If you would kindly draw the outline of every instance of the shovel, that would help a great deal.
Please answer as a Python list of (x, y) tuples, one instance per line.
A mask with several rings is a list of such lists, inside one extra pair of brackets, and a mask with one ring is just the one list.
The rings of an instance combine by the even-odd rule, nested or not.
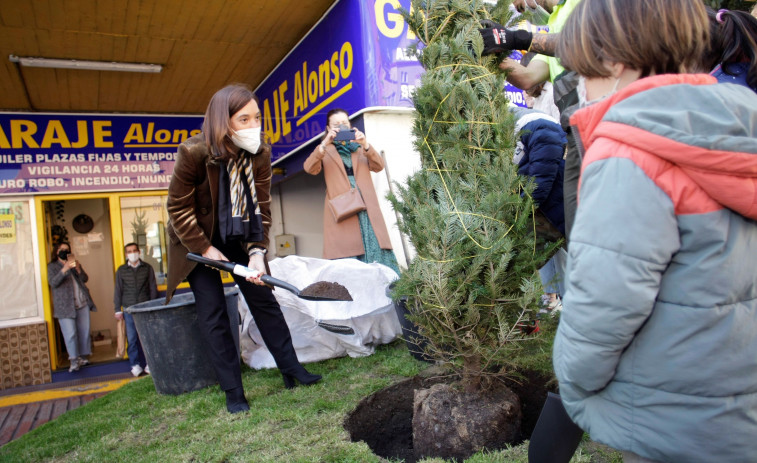
[[(194, 261), (219, 270), (223, 270), (245, 278), (249, 276), (256, 276), (260, 273), (245, 266), (226, 261), (220, 261), (206, 258), (194, 253), (187, 253), (187, 260)], [(320, 296), (316, 296), (302, 295), (300, 290), (294, 286), (286, 282), (277, 279), (266, 274), (259, 277), (264, 283), (274, 286), (280, 287), (291, 292), (300, 298), (312, 301), (339, 301), (348, 299), (337, 299)], [(328, 331), (338, 334), (347, 335), (351, 335), (355, 334), (354, 330), (348, 326), (329, 324), (316, 320), (316, 324), (320, 327)]]
[[(220, 261), (206, 258), (194, 253), (187, 253), (187, 259), (200, 263), (213, 268), (229, 272), (244, 278), (257, 276), (260, 273), (245, 266), (226, 261)], [(274, 286), (282, 288), (291, 292), (301, 299), (312, 301), (350, 301), (353, 299), (339, 298), (335, 298), (324, 296), (318, 296), (305, 294), (300, 290), (294, 286), (286, 282), (273, 277), (267, 274), (263, 274), (260, 278), (264, 283)]]

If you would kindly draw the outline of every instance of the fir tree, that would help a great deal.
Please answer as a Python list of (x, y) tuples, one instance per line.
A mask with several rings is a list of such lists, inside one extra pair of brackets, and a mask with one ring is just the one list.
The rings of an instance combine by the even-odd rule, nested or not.
[(557, 245), (546, 246), (535, 238), (535, 205), (530, 196), (534, 182), (519, 175), (512, 160), (515, 140), (514, 123), (504, 90), (505, 76), (497, 67), (501, 57), (481, 55), (483, 44), (478, 30), (480, 19), (493, 19), (504, 24), (507, 20), (507, 2), (502, 1), (493, 9), (480, 0), (413, 0), (411, 12), (404, 12), (406, 20), (421, 42), (414, 52), (426, 70), (414, 96), (414, 104), (417, 112), (413, 130), (415, 148), (421, 154), (422, 170), (413, 175), (391, 200), (401, 217), (400, 228), (411, 240), (417, 255), (396, 285), (396, 293), (407, 296), (412, 319), (429, 342), (427, 355), (458, 372), (467, 391), (476, 391), (486, 386), (484, 378), (511, 374), (527, 344), (543, 342), (543, 336), (526, 334), (523, 326), (536, 318), (542, 288), (537, 271)]

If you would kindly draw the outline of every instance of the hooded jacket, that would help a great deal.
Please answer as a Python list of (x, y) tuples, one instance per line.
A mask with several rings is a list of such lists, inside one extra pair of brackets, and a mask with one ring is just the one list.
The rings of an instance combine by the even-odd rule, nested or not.
[(564, 235), (565, 231), (563, 196), (563, 174), (565, 163), (563, 158), (567, 141), (565, 133), (557, 120), (539, 111), (516, 107), (511, 109), (516, 119), (515, 131), (517, 139), (513, 160), (518, 165), (518, 174), (534, 178), (536, 187), (532, 194), (534, 201), (550, 222)]
[(576, 113), (570, 120), (584, 154), (576, 220), (571, 233), (564, 307), (555, 341), (553, 361), (565, 407), (572, 419), (599, 442), (660, 462), (744, 462), (757, 456), (757, 222), (757, 95), (742, 86), (718, 83), (708, 75), (661, 75), (638, 80), (612, 96)]

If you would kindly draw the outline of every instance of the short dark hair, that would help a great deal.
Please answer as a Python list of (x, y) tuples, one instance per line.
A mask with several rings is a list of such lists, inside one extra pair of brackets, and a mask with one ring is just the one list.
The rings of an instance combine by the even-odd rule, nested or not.
[(709, 40), (709, 26), (704, 5), (701, 0), (582, 0), (568, 18), (560, 34), (557, 52), (563, 66), (585, 77), (608, 77), (611, 73), (606, 66), (606, 62), (617, 62), (641, 72), (642, 77), (653, 74), (682, 73), (698, 70)]
[[(202, 126), (202, 130), (207, 144), (212, 154), (224, 162), (237, 156), (239, 150), (233, 142), (230, 133), (231, 129), (230, 118), (253, 100), (259, 105), (259, 100), (247, 85), (238, 83), (229, 85), (219, 90), (212, 96), (207, 108)], [(270, 151), (270, 145), (261, 140), (261, 150)]]
[(134, 242), (130, 242), (124, 246), (124, 251), (126, 251), (128, 247), (132, 246), (136, 246), (139, 251), (139, 246), (138, 244)]

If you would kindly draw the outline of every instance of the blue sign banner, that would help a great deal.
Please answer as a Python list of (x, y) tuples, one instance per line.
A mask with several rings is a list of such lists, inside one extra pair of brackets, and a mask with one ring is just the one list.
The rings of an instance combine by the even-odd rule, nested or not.
[(296, 46), (279, 66), (255, 89), (260, 101), (263, 117), (263, 130), (273, 148), (273, 160), (294, 149), (324, 130), (325, 115), (332, 107), (339, 107), (351, 113), (366, 107), (365, 74), (361, 27), (360, 1), (341, 1), (336, 4), (319, 24)]
[[(399, 8), (411, 9), (410, 0), (341, 0), (334, 5), (324, 17), (257, 88), (255, 92), (261, 101), (264, 132), (272, 146), (272, 162), (276, 161), (324, 132), (327, 112), (334, 108), (342, 108), (350, 115), (369, 107), (413, 107), (412, 93), (419, 84), (424, 70), (415, 58), (407, 55), (406, 49), (419, 41), (412, 33), (399, 12)], [(514, 104), (526, 106), (521, 90), (508, 86), (506, 90)]]
[(335, 4), (325, 16), (258, 87), (256, 93), (261, 101), (264, 132), (273, 146), (273, 162), (324, 131), (327, 111), (334, 108), (344, 109), (349, 115), (366, 108), (378, 106), (412, 107), (411, 93), (419, 83), (423, 69), (416, 59), (406, 55), (405, 48), (416, 41), (398, 11), (398, 7), (410, 8), (410, 0), (378, 0), (372, 1), (342, 0)]
[(146, 115), (8, 113), (0, 113), (0, 194), (49, 193), (96, 191), (116, 191), (167, 188), (173, 171), (177, 146), (189, 137), (200, 132), (203, 116), (180, 116)]

